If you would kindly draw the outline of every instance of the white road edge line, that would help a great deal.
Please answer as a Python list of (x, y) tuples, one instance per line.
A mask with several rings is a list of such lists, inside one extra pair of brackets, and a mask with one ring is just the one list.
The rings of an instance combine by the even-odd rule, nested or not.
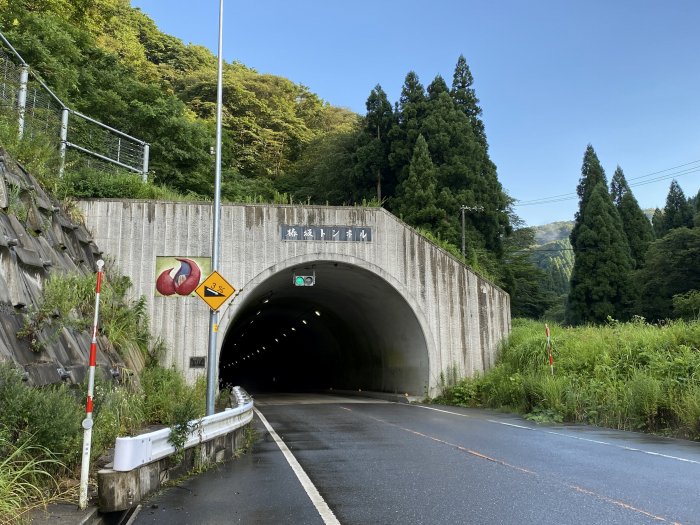
[[(630, 451), (638, 452), (649, 455), (656, 456), (688, 463), (696, 464), (700, 464), (700, 461), (679, 457), (632, 447), (612, 443), (593, 439), (576, 436), (569, 434), (547, 430), (489, 419), (487, 419), (488, 422), (501, 425), (532, 431), (541, 432), (577, 440), (594, 443)], [(454, 412), (448, 410), (440, 409), (418, 405), (410, 405), (417, 407), (467, 418), (471, 416)]]
[(260, 419), (276, 443), (295, 474), (326, 525), (340, 525), (340, 523), (299, 463), (286, 445), (259, 410), (255, 407), (254, 411)]

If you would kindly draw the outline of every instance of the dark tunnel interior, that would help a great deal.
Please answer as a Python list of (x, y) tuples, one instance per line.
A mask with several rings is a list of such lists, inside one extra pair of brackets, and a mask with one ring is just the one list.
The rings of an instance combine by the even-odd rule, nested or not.
[[(428, 352), (423, 331), (413, 310), (396, 289), (376, 274), (354, 265), (328, 261), (318, 261), (312, 264), (285, 270), (271, 276), (247, 296), (227, 330), (223, 343), (219, 361), (220, 386), (239, 385), (252, 393), (271, 392), (307, 392), (321, 390), (359, 390), (422, 395), (428, 384)], [(314, 286), (295, 286), (294, 277), (308, 274), (315, 277)]]

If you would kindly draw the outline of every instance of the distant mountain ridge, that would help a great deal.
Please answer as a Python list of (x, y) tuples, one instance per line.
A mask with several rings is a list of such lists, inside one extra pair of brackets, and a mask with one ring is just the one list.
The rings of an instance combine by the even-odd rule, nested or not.
[(543, 245), (552, 242), (562, 240), (568, 238), (573, 228), (574, 221), (556, 221), (558, 222), (549, 223), (544, 225), (533, 227), (535, 234), (535, 240), (538, 245)]
[(558, 221), (533, 228), (536, 245), (532, 246), (531, 260), (547, 274), (546, 288), (559, 296), (568, 293), (571, 274), (573, 269), (574, 257), (569, 237), (575, 221)]

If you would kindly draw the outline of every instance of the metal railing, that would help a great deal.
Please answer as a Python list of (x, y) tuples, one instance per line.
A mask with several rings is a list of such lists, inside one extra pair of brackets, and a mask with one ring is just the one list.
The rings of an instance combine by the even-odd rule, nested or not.
[[(114, 471), (128, 471), (176, 453), (175, 447), (169, 442), (171, 431), (170, 427), (132, 437), (116, 437), (113, 466)], [(192, 430), (188, 435), (186, 441), (183, 446), (183, 450), (211, 440), (221, 435), (227, 434), (248, 424), (253, 418), (253, 409), (254, 403), (251, 397), (240, 387), (234, 387), (233, 394), (238, 402), (236, 408), (228, 408), (224, 411), (189, 422)]]
[(141, 174), (143, 181), (147, 180), (149, 160), (149, 144), (109, 126), (70, 108), (48, 88), (38, 75), (32, 71), (29, 66), (0, 31), (0, 39), (4, 45), (5, 49), (0, 48), (0, 107), (4, 112), (16, 114), (19, 138), (32, 137), (40, 134), (57, 139), (60, 155), (59, 175), (62, 176), (65, 169), (67, 149), (72, 149), (85, 156)]

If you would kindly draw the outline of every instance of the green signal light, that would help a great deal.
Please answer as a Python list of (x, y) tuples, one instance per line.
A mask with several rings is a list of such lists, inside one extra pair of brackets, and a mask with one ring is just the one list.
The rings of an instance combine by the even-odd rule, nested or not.
[(306, 286), (306, 287), (315, 285), (315, 274), (311, 275), (295, 275), (293, 279), (294, 285), (301, 287)]

